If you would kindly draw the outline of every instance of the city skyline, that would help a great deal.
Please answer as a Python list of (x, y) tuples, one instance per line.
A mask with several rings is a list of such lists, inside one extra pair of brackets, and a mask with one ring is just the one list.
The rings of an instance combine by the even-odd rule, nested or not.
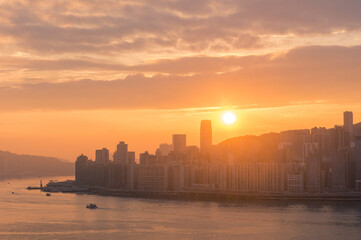
[[(145, 149), (139, 154), (155, 152), (155, 154), (166, 155), (173, 151), (179, 153), (185, 153), (187, 147), (197, 147), (199, 152), (203, 157), (207, 157), (215, 146), (230, 139), (223, 139), (221, 142), (214, 145), (212, 143), (213, 139), (212, 132), (212, 120), (201, 120), (200, 129), (199, 144), (187, 144), (187, 134), (183, 134), (175, 133), (171, 135), (172, 140), (170, 145), (168, 142), (158, 143), (158, 147), (153, 151), (149, 149)], [(281, 134), (285, 132), (300, 131), (311, 131), (316, 128), (331, 130), (341, 128), (349, 134), (349, 139), (347, 141), (354, 142), (356, 137), (361, 137), (361, 133), (359, 130), (355, 135), (354, 126), (355, 125), (352, 111), (343, 111), (343, 125), (337, 124), (330, 128), (319, 126), (314, 126), (308, 129), (288, 129), (284, 131), (276, 132), (267, 132), (260, 134), (263, 135), (273, 133)], [(120, 164), (126, 164), (127, 153), (135, 154), (135, 152), (128, 152), (128, 144), (121, 140), (117, 145), (115, 150), (113, 153), (113, 162)], [(95, 161), (104, 164), (110, 161), (109, 149), (106, 147), (102, 147), (104, 148), (95, 150)], [(261, 135), (254, 135), (250, 134), (245, 136), (238, 136), (236, 137), (257, 136)], [(139, 160), (139, 158), (132, 157), (132, 162), (136, 162), (133, 160)], [(118, 154), (118, 152), (122, 152), (122, 157)], [(231, 112), (225, 112), (225, 114), (229, 114)], [(101, 159), (103, 160), (96, 160)]]
[[(211, 145), (212, 137), (212, 125), (210, 120), (202, 120), (200, 126), (200, 147), (187, 145), (185, 134), (172, 134), (172, 145), (160, 144), (154, 154), (147, 151), (139, 155), (139, 163), (134, 160), (126, 162), (117, 161), (117, 153), (112, 161), (98, 160), (103, 158), (104, 153), (109, 154), (108, 149), (96, 150), (97, 158), (94, 162), (83, 154), (79, 155), (75, 163), (75, 182), (79, 185), (99, 187), (118, 189), (125, 194), (151, 193), (156, 195), (170, 193), (178, 194), (182, 198), (188, 194), (207, 193), (220, 194), (247, 194), (256, 193), (263, 197), (265, 193), (280, 194), (298, 193), (305, 197), (312, 197), (314, 193), (322, 194), (327, 198), (339, 193), (349, 195), (361, 190), (361, 125), (353, 123), (353, 112), (345, 111), (343, 115), (343, 125), (336, 125), (332, 128), (316, 127), (309, 129), (303, 129), (289, 130), (278, 133), (270, 133), (259, 136), (245, 136), (227, 140), (217, 145)], [(225, 123), (229, 124), (228, 118), (223, 118)], [(230, 116), (231, 112), (227, 112), (224, 116)], [(127, 155), (127, 149), (123, 154)]]
[(110, 239), (230, 239), (264, 239), (361, 240), (361, 0), (41, 0), (0, 0), (0, 216), (0, 239), (64, 239), (87, 240)]
[[(0, 1), (0, 66), (0, 145), (2, 150), (26, 154), (52, 156), (72, 160), (79, 150), (89, 154), (103, 145), (109, 146), (121, 139), (126, 139), (136, 152), (156, 148), (158, 142), (171, 142), (170, 134), (180, 130), (188, 135), (187, 141), (194, 146), (198, 141), (199, 129), (194, 124), (203, 119), (210, 119), (213, 123), (213, 142), (217, 143), (230, 137), (312, 127), (316, 125), (330, 127), (335, 123), (343, 123), (338, 113), (346, 109), (353, 111), (356, 119), (361, 119), (357, 109), (361, 109), (360, 87), (361, 38), (360, 17), (361, 5), (359, 1), (295, 1), (283, 0), (265, 1), (207, 0), (196, 2), (187, 0), (155, 1), (133, 0), (125, 1), (101, 0), (47, 1), (14, 0), (10, 1)], [(237, 116), (237, 126), (225, 126), (221, 121), (221, 113), (232, 110)]]
[[(216, 132), (216, 141), (213, 140), (214, 144), (217, 144), (230, 138), (249, 135), (254, 135), (256, 136), (268, 133), (261, 130), (238, 135), (234, 134), (237, 130), (236, 128), (240, 126), (240, 122), (243, 119), (237, 119), (237, 121), (230, 125), (225, 124), (222, 119), (222, 114), (229, 112), (230, 111), (224, 111), (220, 113), (216, 112), (216, 126), (212, 128), (212, 133)], [(135, 147), (138, 140), (133, 138), (134, 142), (131, 142), (132, 148), (135, 153), (136, 159), (139, 160), (138, 155), (144, 151), (148, 151), (152, 152), (156, 150), (159, 146), (159, 144), (165, 143), (166, 144), (172, 142), (172, 133), (168, 133), (170, 134), (164, 137), (163, 136), (164, 141), (158, 142), (153, 142), (153, 144), (146, 143), (145, 145), (154, 145), (150, 148), (144, 148), (143, 145), (140, 147)], [(117, 151), (116, 147), (110, 147), (114, 145), (113, 141), (103, 144), (100, 139), (98, 145), (90, 145), (86, 147), (88, 150), (82, 152), (91, 158), (96, 160), (96, 154), (94, 153), (94, 149), (102, 149), (105, 145), (109, 152), (109, 159), (111, 159), (113, 153)], [(311, 129), (314, 127), (321, 127), (332, 128), (337, 125), (340, 126), (344, 124), (346, 118), (342, 118), (339, 113), (337, 117), (337, 122), (331, 123), (327, 125), (320, 125), (309, 122), (307, 125), (309, 127), (303, 127), (307, 124), (300, 124), (298, 128), (294, 128), (294, 130), (298, 129)], [(187, 142), (191, 145), (201, 147), (199, 135), (200, 133), (199, 127), (197, 130), (197, 124), (193, 124), (192, 134), (185, 133), (187, 136)], [(74, 149), (74, 154), (71, 154), (70, 157), (63, 157), (64, 160), (73, 161), (74, 157), (78, 155), (79, 151), (76, 149)], [(354, 124), (358, 123), (357, 118), (359, 114), (352, 111), (346, 111), (343, 113), (352, 112), (352, 120), (356, 118), (356, 122)], [(269, 132), (274, 132), (278, 133), (283, 131), (292, 130), (288, 128), (281, 128)], [(16, 153), (21, 154), (26, 154), (41, 155), (41, 152), (27, 153), (13, 151)], [(114, 137), (114, 141), (116, 142), (120, 139), (130, 142), (129, 139)], [(224, 131), (225, 133), (234, 132), (229, 137), (225, 136)], [(175, 132), (182, 132), (182, 129), (176, 129)], [(237, 111), (231, 111), (237, 115)], [(213, 133), (212, 139), (214, 139), (214, 135)], [(43, 156), (51, 156), (46, 154)], [(61, 156), (52, 156), (55, 157), (62, 157)], [(7, 151), (12, 150), (10, 149), (6, 149)], [(314, 118), (310, 117), (308, 120)], [(199, 120), (200, 122), (203, 120)], [(222, 136), (223, 138), (219, 137)]]

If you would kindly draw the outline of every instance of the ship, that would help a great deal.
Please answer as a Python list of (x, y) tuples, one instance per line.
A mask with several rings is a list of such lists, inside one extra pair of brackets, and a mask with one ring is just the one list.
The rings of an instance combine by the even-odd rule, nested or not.
[(93, 209), (94, 209), (98, 208), (96, 204), (91, 203), (87, 205), (86, 208)]
[(42, 190), (43, 188), (42, 180), (40, 180), (40, 187), (28, 186), (27, 189), (30, 190)]

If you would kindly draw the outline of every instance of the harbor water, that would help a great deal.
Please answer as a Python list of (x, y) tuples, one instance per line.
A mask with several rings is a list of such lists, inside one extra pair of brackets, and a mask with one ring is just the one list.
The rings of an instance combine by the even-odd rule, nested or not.
[[(39, 179), (3, 180), (0, 185), (0, 239), (32, 239), (36, 240), (61, 239), (82, 239), (86, 240), (107, 239), (250, 239), (306, 239), (310, 240), (355, 239), (361, 239), (361, 202), (355, 201), (265, 201), (243, 201), (235, 203), (188, 201), (126, 198), (67, 193), (53, 193), (49, 196), (39, 190), (26, 190), (28, 185), (39, 186)], [(85, 207), (90, 203), (97, 203), (98, 209), (89, 209)], [(58, 180), (70, 179), (65, 177), (59, 177)], [(42, 179), (45, 184), (50, 179)]]

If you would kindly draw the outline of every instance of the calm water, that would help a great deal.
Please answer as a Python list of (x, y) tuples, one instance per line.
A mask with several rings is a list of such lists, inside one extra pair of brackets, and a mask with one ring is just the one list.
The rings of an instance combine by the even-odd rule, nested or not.
[[(351, 202), (274, 202), (268, 201), (244, 202), (236, 204), (209, 202), (192, 202), (106, 197), (77, 194), (52, 193), (52, 197), (46, 197), (44, 193), (37, 190), (29, 191), (24, 188), (30, 185), (39, 185), (39, 179), (28, 179), (24, 180), (13, 180), (9, 182), (1, 182), (0, 189), (0, 239), (84, 239), (88, 240), (97, 239), (229, 239), (355, 239), (361, 239), (361, 203)], [(90, 202), (98, 203), (99, 209), (94, 210), (86, 209), (85, 205)]]

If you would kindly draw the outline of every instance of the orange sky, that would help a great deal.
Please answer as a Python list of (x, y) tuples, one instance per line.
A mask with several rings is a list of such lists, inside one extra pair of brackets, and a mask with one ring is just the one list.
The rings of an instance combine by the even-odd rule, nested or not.
[[(301, 1), (279, 0), (249, 1), (227, 0), (221, 1), (161, 0), (153, 1), (137, 0), (121, 1), (109, 0), (59, 1), (15, 0), (11, 1), (0, 1), (0, 149), (15, 152), (51, 156), (73, 160), (82, 152), (93, 158), (95, 148), (107, 147), (113, 151), (117, 142), (123, 140), (129, 143), (131, 149), (138, 152), (146, 150), (153, 152), (159, 143), (170, 142), (172, 133), (186, 133), (189, 144), (198, 145), (200, 119), (210, 119), (214, 122), (214, 143), (235, 136), (318, 126), (331, 127), (342, 122), (342, 112), (346, 110), (354, 111), (356, 121), (361, 121), (358, 111), (361, 105), (361, 13), (361, 2), (356, 0), (346, 1)], [(230, 109), (236, 113), (238, 119), (235, 125), (226, 126), (220, 122), (222, 112)]]

